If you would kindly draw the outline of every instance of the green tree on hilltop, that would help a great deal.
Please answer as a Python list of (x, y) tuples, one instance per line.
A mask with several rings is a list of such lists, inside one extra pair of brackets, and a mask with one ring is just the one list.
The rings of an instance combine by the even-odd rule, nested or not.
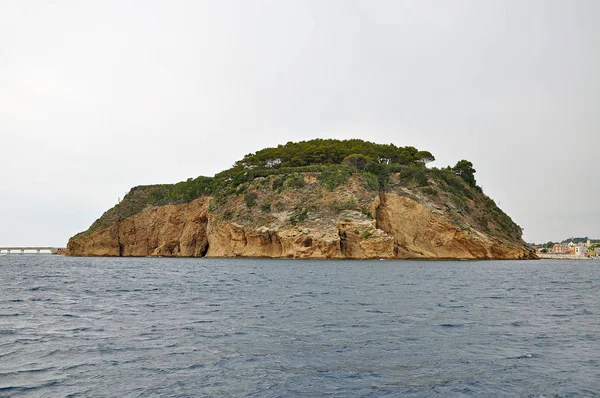
[(456, 165), (450, 170), (459, 176), (472, 187), (476, 187), (476, 181), (474, 175), (476, 171), (473, 167), (473, 164), (469, 161), (463, 159), (463, 160), (458, 161)]
[(420, 162), (424, 164), (429, 163), (435, 161), (435, 157), (428, 151), (418, 151), (414, 156), (414, 160), (418, 162)]
[(352, 154), (348, 156), (347, 156), (343, 159), (343, 163), (347, 164), (354, 167), (359, 170), (364, 170), (372, 161), (370, 158), (361, 154)]

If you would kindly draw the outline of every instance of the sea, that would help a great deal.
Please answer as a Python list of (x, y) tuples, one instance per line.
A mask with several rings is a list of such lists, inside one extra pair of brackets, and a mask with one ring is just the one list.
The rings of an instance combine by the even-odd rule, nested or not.
[(84, 258), (44, 255), (13, 254), (0, 256), (0, 397), (505, 397), (599, 397), (600, 391), (600, 261), (352, 261), (180, 258)]

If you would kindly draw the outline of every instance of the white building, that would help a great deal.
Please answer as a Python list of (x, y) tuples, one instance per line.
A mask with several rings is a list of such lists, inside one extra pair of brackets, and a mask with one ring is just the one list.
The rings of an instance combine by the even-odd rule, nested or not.
[(578, 256), (586, 256), (588, 255), (588, 251), (586, 246), (582, 244), (580, 244), (575, 247), (575, 255)]

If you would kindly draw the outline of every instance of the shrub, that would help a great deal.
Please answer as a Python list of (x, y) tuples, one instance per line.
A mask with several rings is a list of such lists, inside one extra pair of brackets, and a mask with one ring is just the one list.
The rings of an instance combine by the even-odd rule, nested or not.
[(272, 188), (275, 191), (283, 187), (285, 180), (285, 175), (280, 175), (276, 177), (275, 177), (273, 181)]
[(248, 183), (240, 183), (235, 190), (235, 194), (238, 195), (244, 194), (247, 190), (249, 185)]
[(348, 180), (350, 174), (348, 170), (340, 170), (336, 171), (328, 171), (320, 173), (318, 177), (320, 183), (331, 191), (332, 191), (339, 186), (346, 184)]
[(290, 219), (290, 224), (295, 225), (306, 220), (308, 217), (308, 211), (305, 207), (298, 212), (292, 215)]
[(251, 192), (246, 193), (244, 197), (246, 204), (247, 207), (250, 208), (254, 207), (256, 204), (256, 200), (258, 197), (257, 193), (253, 191)]
[(468, 210), (468, 206), (466, 201), (464, 198), (451, 193), (450, 197), (460, 211), (463, 212)]
[(370, 163), (364, 170), (376, 176), (378, 183), (378, 189), (386, 189), (389, 184), (391, 177), (390, 178), (391, 173), (391, 169), (388, 165), (380, 163)]
[(433, 196), (437, 196), (438, 195), (438, 191), (435, 188), (427, 186), (427, 187), (422, 188), (422, 192), (426, 194), (427, 195)]
[(260, 208), (262, 212), (270, 212), (271, 210), (271, 204), (268, 202), (264, 202), (266, 203), (261, 204)]
[(339, 202), (335, 201), (333, 202), (332, 202), (330, 206), (331, 210), (335, 212), (335, 213), (339, 213), (345, 209), (345, 205)]
[(342, 162), (351, 166), (359, 170), (364, 170), (367, 166), (368, 164), (372, 162), (372, 159), (367, 156), (360, 154), (352, 154), (345, 157)]
[(284, 182), (284, 185), (291, 188), (301, 188), (305, 186), (306, 185), (305, 183), (303, 174), (297, 173), (295, 173), (288, 176), (287, 177)]
[(426, 173), (422, 170), (415, 170), (412, 177), (413, 182), (418, 186), (427, 186), (428, 184), (428, 179)]
[(362, 175), (362, 186), (369, 191), (375, 191), (379, 190), (379, 182), (378, 177), (374, 174), (370, 172), (363, 172)]
[(366, 216), (370, 219), (373, 219), (372, 212), (371, 214), (371, 209), (369, 207), (363, 206), (365, 207), (361, 207), (361, 213)]

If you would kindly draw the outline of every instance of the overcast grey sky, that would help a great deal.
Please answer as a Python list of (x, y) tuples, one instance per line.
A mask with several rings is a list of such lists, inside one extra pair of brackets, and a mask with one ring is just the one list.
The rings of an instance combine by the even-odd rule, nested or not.
[(464, 158), (474, 162), (478, 184), (524, 229), (524, 239), (537, 242), (584, 235), (600, 238), (600, 110), (600, 1), (415, 1), (334, 0), (226, 1), (52, 1), (2, 0), (0, 8), (0, 245), (65, 245), (69, 237), (85, 229), (134, 185), (175, 182), (200, 175), (213, 175), (252, 151), (286, 142), (316, 138), (357, 138), (429, 150), (438, 158), (433, 166), (443, 167)]

